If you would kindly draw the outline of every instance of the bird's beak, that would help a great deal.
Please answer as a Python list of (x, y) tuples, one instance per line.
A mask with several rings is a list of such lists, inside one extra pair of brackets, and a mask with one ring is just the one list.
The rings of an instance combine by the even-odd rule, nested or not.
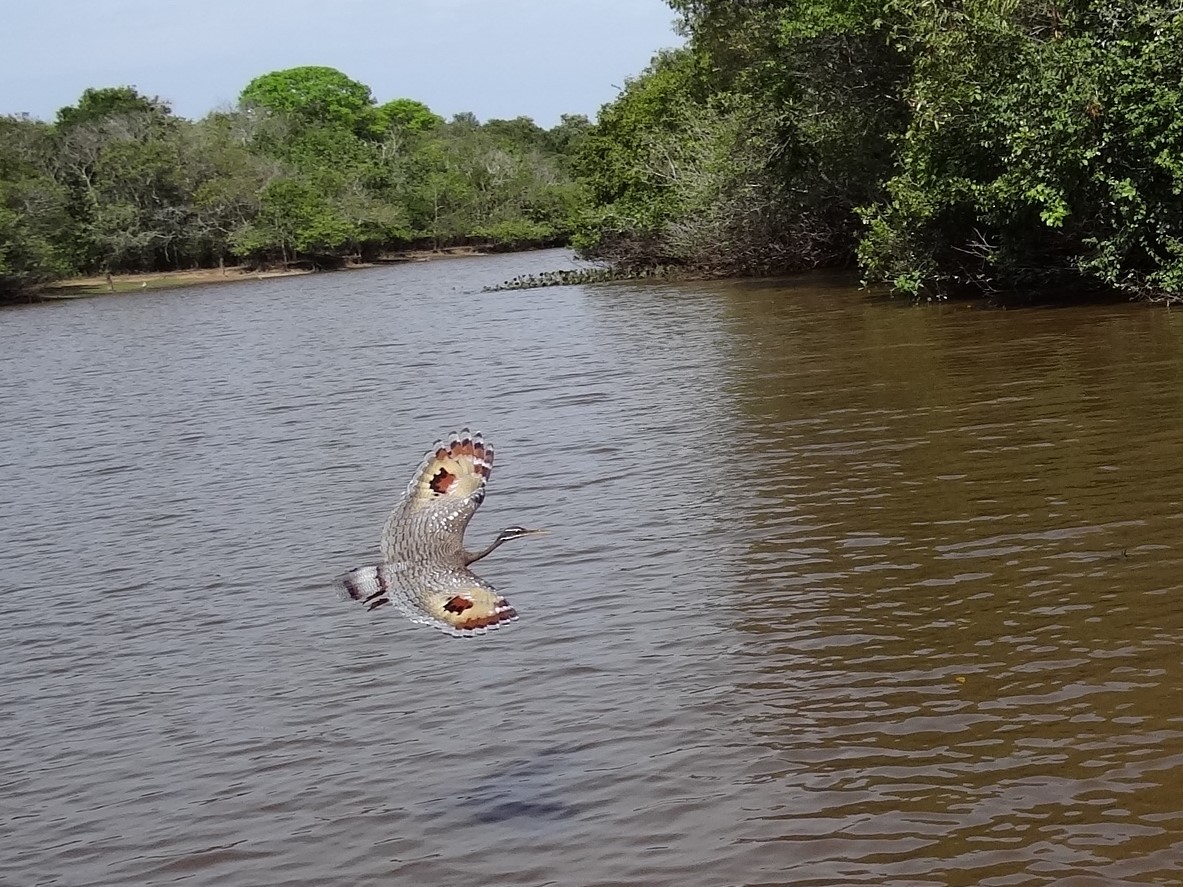
[(524, 535), (549, 535), (549, 530), (542, 528), (538, 528), (536, 529), (526, 529)]

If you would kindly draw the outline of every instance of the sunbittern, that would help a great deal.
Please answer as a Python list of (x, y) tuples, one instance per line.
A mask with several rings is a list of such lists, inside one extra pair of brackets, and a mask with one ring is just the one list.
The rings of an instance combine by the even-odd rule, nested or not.
[(430, 625), (457, 636), (479, 635), (517, 618), (517, 613), (503, 596), (467, 568), (507, 541), (544, 532), (513, 525), (502, 530), (488, 546), (477, 552), (468, 552), (463, 545), (465, 528), (484, 498), (494, 455), (493, 446), (466, 428), (436, 443), (423, 459), (403, 497), (386, 522), (381, 542), (382, 563), (353, 569), (340, 580), (347, 596), (374, 609), (392, 603), (414, 622)]

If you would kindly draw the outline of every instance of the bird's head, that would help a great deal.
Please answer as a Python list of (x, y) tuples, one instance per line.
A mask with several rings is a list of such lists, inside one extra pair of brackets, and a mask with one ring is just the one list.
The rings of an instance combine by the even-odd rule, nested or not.
[(510, 526), (503, 529), (499, 535), (499, 541), (507, 541), (528, 536), (546, 534), (548, 531), (544, 529), (530, 529), (519, 526)]

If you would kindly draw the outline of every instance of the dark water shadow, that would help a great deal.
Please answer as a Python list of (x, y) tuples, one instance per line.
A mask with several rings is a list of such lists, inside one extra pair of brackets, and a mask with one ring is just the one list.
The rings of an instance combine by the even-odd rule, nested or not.
[(532, 756), (519, 759), (498, 767), (470, 792), (458, 797), (455, 802), (469, 822), (487, 824), (525, 821), (539, 823), (558, 822), (572, 819), (582, 812), (581, 808), (566, 799), (569, 784), (584, 772), (579, 753), (586, 745), (581, 744), (546, 748)]

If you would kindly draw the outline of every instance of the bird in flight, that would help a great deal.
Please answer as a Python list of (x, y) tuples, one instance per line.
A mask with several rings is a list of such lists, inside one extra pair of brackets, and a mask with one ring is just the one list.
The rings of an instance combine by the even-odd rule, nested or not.
[(434, 444), (417, 469), (402, 498), (388, 518), (381, 538), (381, 563), (351, 570), (339, 580), (346, 596), (373, 610), (391, 603), (413, 622), (430, 625), (456, 636), (479, 635), (517, 618), (516, 610), (495, 589), (467, 568), (507, 541), (546, 531), (515, 526), (505, 527), (487, 547), (475, 552), (465, 550), (463, 537), (467, 525), (484, 498), (494, 455), (493, 446), (467, 427)]

